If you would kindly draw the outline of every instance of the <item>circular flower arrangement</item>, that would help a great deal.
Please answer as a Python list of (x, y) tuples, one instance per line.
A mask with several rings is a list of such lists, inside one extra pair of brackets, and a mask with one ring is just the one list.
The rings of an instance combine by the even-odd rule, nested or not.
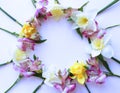
[[(94, 82), (98, 84), (103, 84), (107, 76), (113, 76), (120, 77), (120, 76), (113, 73), (109, 67), (108, 63), (104, 59), (104, 57), (110, 59), (110, 58), (120, 64), (120, 61), (113, 57), (114, 53), (114, 52), (111, 45), (109, 41), (110, 41), (111, 36), (107, 34), (106, 30), (113, 27), (119, 26), (120, 25), (116, 25), (108, 27), (104, 29), (100, 28), (98, 23), (95, 19), (96, 16), (107, 8), (115, 3), (120, 0), (115, 0), (107, 6), (97, 13), (97, 12), (92, 13), (84, 12), (83, 9), (88, 3), (88, 2), (84, 4), (84, 5), (77, 9), (69, 8), (65, 8), (57, 1), (55, 1), (55, 3), (52, 8), (48, 6), (48, 1), (46, 0), (42, 0), (37, 2), (34, 0), (32, 0), (33, 4), (35, 7), (37, 6), (36, 10), (35, 15), (32, 19), (27, 21), (24, 25), (20, 24), (16, 19), (11, 16), (4, 10), (0, 7), (0, 10), (21, 26), (22, 26), (22, 30), (19, 34), (10, 32), (9, 31), (2, 28), (0, 28), (2, 30), (18, 37), (19, 46), (18, 44), (12, 61), (8, 62), (0, 65), (1, 66), (5, 65), (9, 63), (13, 63), (14, 69), (20, 72), (20, 73), (19, 77), (11, 87), (3, 93), (7, 93), (21, 78), (26, 77), (35, 76), (40, 78), (44, 80), (43, 81), (33, 92), (34, 93), (45, 83), (49, 86), (54, 87), (60, 91), (62, 93), (70, 93), (75, 91), (77, 81), (80, 85), (85, 85), (85, 86), (89, 93), (91, 93), (86, 83), (90, 82)], [(39, 27), (41, 26), (42, 22), (47, 20), (47, 19), (51, 17), (52, 17), (57, 21), (61, 19), (61, 17), (65, 17), (67, 20), (73, 24), (73, 27), (80, 36), (82, 38), (84, 37), (88, 39), (89, 43), (90, 51), (88, 52), (90, 56), (89, 60), (83, 61), (76, 61), (73, 65), (68, 68), (62, 69), (58, 69), (60, 68), (50, 66), (49, 68), (46, 68), (45, 64), (41, 62), (38, 57), (35, 56), (37, 55), (33, 55), (33, 58), (30, 58), (29, 55), (31, 51), (35, 51), (35, 48), (34, 48), (36, 44), (45, 42), (47, 40), (41, 40), (41, 37), (38, 31)], [(102, 71), (100, 67), (100, 62), (105, 67), (107, 71)]]

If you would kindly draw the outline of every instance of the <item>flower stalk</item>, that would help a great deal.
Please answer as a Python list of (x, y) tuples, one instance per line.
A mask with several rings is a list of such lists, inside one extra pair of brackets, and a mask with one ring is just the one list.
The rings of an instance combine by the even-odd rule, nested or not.
[(109, 77), (110, 76), (112, 76), (120, 78), (120, 76), (116, 74), (112, 74), (107, 72), (104, 73)]
[(115, 61), (120, 64), (120, 61), (117, 59), (113, 57), (111, 59)]
[(113, 1), (103, 8), (96, 14), (98, 14), (102, 13), (104, 11), (119, 1), (120, 0), (115, 0)]
[(113, 73), (110, 68), (108, 64), (104, 59), (102, 55), (99, 55), (98, 58), (106, 69), (112, 74), (113, 74)]
[(44, 79), (41, 84), (37, 86), (37, 88), (32, 92), (35, 93), (39, 90), (37, 89), (40, 89), (44, 83)]
[(84, 84), (88, 92), (88, 93), (92, 93), (91, 92), (86, 83)]
[(14, 36), (18, 37), (20, 35), (15, 32), (12, 32), (7, 30), (3, 28), (0, 28), (0, 30), (4, 30), (3, 31), (8, 33)]
[(0, 64), (0, 66), (3, 66), (9, 64), (13, 62), (13, 60), (7, 62), (6, 63)]
[(19, 76), (15, 82), (14, 82), (12, 86), (7, 89), (4, 93), (8, 93), (8, 91), (12, 89), (23, 77), (24, 76), (19, 75)]
[(105, 28), (105, 29), (109, 29), (115, 27), (120, 26), (120, 24), (116, 25), (113, 25)]
[(22, 27), (23, 25), (13, 17), (9, 14), (3, 9), (0, 7), (0, 10), (10, 18), (15, 22)]

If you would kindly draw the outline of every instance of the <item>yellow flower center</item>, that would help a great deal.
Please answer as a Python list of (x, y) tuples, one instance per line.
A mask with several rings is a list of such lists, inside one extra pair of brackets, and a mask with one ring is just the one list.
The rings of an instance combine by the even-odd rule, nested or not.
[(31, 38), (32, 35), (37, 32), (36, 28), (34, 28), (36, 27), (29, 24), (25, 24), (22, 29), (21, 34), (20, 32), (20, 36), (25, 36), (27, 38)]
[(87, 18), (84, 16), (80, 17), (78, 17), (77, 22), (78, 26), (82, 27), (87, 25), (88, 23), (88, 18)]
[(99, 38), (95, 39), (92, 43), (92, 46), (94, 49), (101, 50), (104, 48), (104, 43), (103, 39), (100, 39)]
[(58, 20), (64, 13), (62, 9), (58, 6), (55, 6), (55, 8), (54, 6), (52, 10), (51, 8), (51, 13), (54, 18)]
[(85, 67), (86, 65), (82, 62), (78, 63), (77, 61), (75, 64), (74, 62), (74, 65), (70, 67), (70, 74), (71, 72), (74, 76), (72, 77), (75, 78), (75, 76), (80, 84), (84, 84), (85, 81), (87, 77), (86, 72), (86, 68)]

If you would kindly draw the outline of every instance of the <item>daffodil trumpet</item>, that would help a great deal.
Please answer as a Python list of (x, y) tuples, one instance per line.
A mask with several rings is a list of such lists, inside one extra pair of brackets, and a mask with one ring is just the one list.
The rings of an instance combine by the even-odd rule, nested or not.
[(9, 14), (2, 8), (0, 6), (0, 10), (5, 14), (11, 19), (15, 22), (22, 27), (23, 25), (17, 20)]

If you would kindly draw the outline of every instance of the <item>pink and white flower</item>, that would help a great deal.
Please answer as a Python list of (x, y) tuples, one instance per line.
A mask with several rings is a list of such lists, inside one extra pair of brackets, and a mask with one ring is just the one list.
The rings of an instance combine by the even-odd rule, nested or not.
[(89, 67), (90, 66), (88, 70), (87, 71), (88, 78), (87, 81), (90, 82), (94, 82), (98, 84), (100, 84), (104, 83), (104, 82), (106, 78), (106, 74), (101, 71), (98, 63), (98, 60), (94, 58), (91, 58), (88, 62)]
[(32, 59), (28, 58), (24, 60), (23, 59), (20, 63), (19, 61), (19, 65), (14, 63), (14, 69), (20, 72), (20, 74), (26, 77), (34, 75), (36, 73), (41, 73), (42, 67), (44, 65), (42, 65), (40, 60), (37, 58), (34, 60), (30, 60)]
[(73, 91), (75, 89), (76, 85), (74, 82), (73, 83), (71, 78), (69, 78), (68, 73), (66, 69), (63, 71), (60, 70), (55, 68), (56, 67), (52, 68), (54, 67), (51, 68), (51, 66), (49, 69), (45, 70), (43, 70), (43, 77), (47, 79), (45, 79), (45, 84), (47, 84), (49, 86), (54, 87), (60, 91), (62, 93), (69, 93)]
[(98, 24), (95, 20), (95, 18), (97, 14), (97, 12), (96, 11), (92, 12), (86, 12), (77, 11), (73, 12), (73, 13), (71, 17), (72, 19), (75, 23), (73, 26), (74, 29), (80, 28), (82, 34), (86, 37), (90, 37), (96, 33), (97, 31), (98, 33)]
[(17, 40), (19, 41), (17, 42), (20, 42), (20, 46), (18, 46), (22, 51), (33, 50), (34, 50), (35, 45), (35, 41), (31, 40), (27, 38), (21, 38)]

